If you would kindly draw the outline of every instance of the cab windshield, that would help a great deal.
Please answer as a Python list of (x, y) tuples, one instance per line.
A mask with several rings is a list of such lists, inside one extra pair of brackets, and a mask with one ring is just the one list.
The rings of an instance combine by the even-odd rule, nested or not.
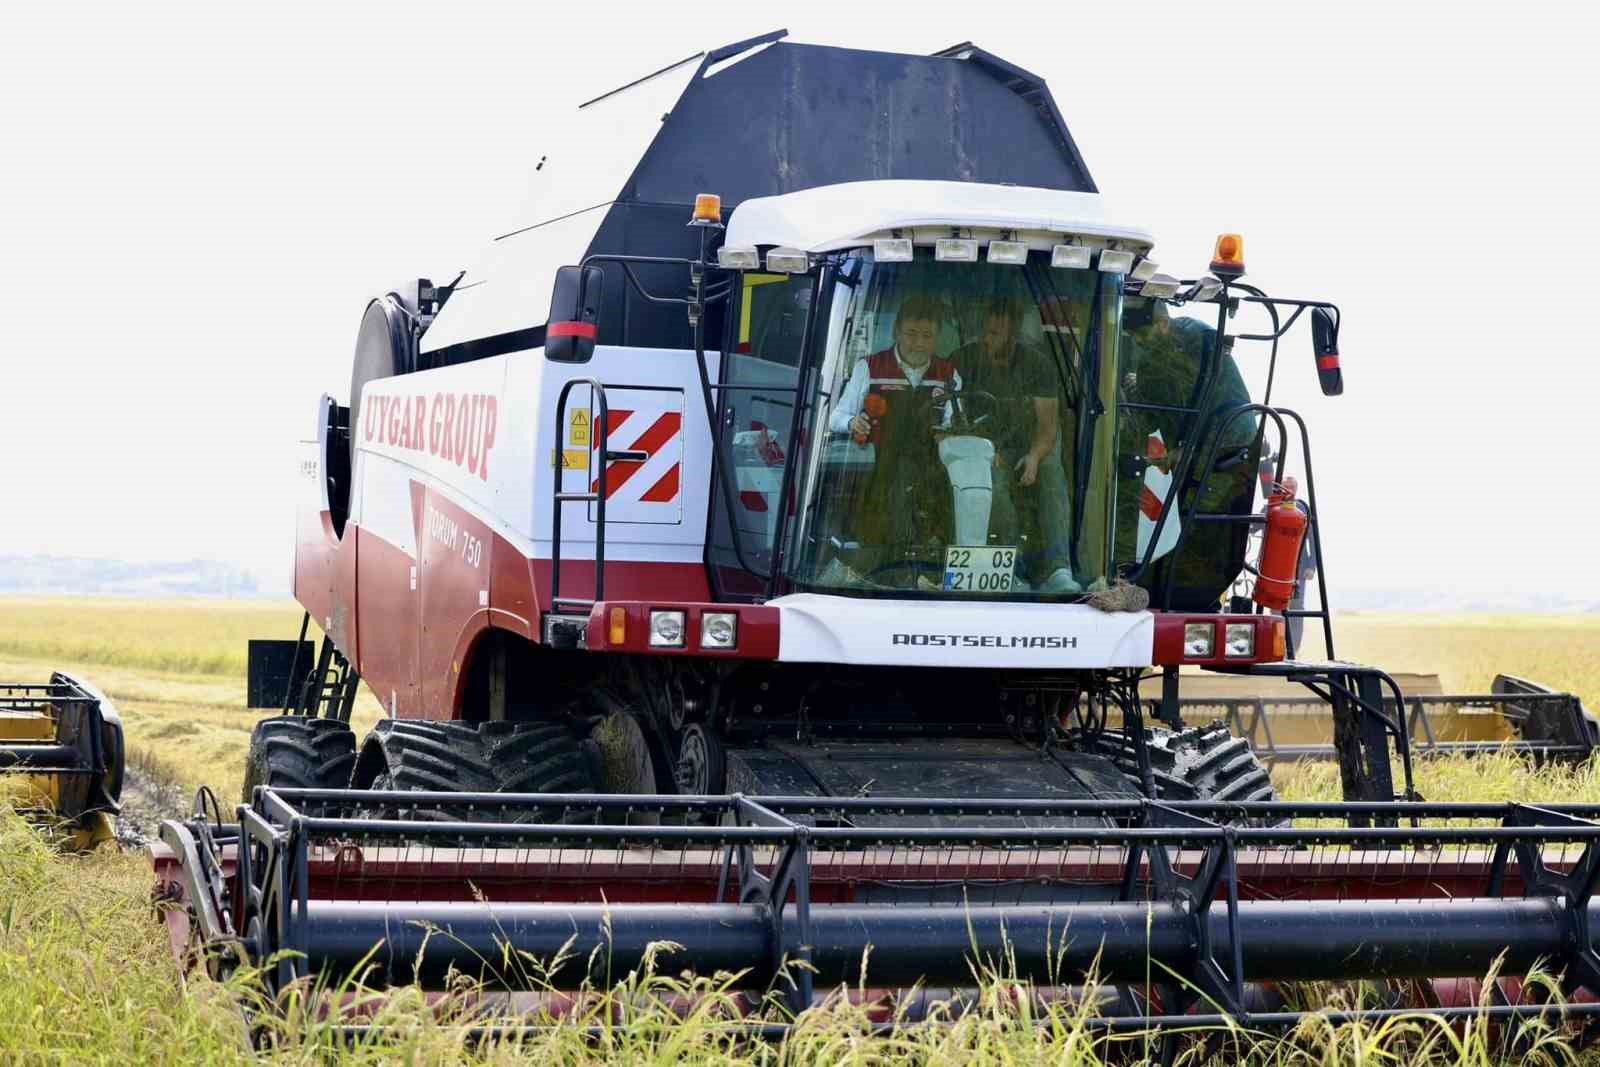
[(795, 585), (822, 591), (988, 598), (1061, 598), (1100, 586), (1110, 577), (1115, 506), (1116, 348), (1122, 278), (1096, 271), (1052, 268), (1046, 251), (1016, 265), (936, 261), (931, 249), (919, 248), (910, 262), (877, 262), (865, 250), (840, 262), (815, 326), (826, 335), (797, 499), (798, 514), (786, 568)]

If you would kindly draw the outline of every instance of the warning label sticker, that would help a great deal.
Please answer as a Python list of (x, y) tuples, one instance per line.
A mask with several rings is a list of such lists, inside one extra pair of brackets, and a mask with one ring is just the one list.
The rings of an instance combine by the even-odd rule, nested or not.
[(553, 452), (552, 465), (557, 466), (564, 470), (588, 470), (589, 451), (585, 449), (573, 449), (569, 448), (557, 453)]

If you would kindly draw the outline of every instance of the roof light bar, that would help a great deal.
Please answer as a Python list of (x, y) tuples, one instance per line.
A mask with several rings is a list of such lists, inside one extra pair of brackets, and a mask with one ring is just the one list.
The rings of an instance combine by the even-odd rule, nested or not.
[(805, 252), (794, 248), (780, 247), (769, 250), (765, 261), (768, 272), (794, 274), (805, 273), (809, 268), (809, 258)]
[(995, 240), (988, 243), (986, 260), (990, 263), (1013, 265), (1026, 264), (1028, 248), (1024, 242)]
[(913, 244), (910, 238), (880, 238), (873, 241), (874, 258), (879, 262), (911, 262), (914, 257)]
[(1126, 250), (1120, 250), (1106, 249), (1100, 253), (1098, 268), (1102, 273), (1127, 274), (1133, 266), (1136, 253)]
[(1087, 269), (1091, 266), (1092, 251), (1088, 246), (1068, 244), (1053, 245), (1051, 264), (1052, 268), (1073, 269)]
[(935, 257), (938, 262), (978, 262), (978, 242), (972, 239), (950, 238), (939, 238), (935, 245)]

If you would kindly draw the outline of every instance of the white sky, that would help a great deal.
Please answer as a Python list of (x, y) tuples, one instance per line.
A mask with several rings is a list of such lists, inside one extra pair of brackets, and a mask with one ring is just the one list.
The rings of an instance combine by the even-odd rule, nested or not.
[(1312, 425), (1331, 582), (1366, 587), (1444, 585), (1472, 593), (1531, 589), (1598, 595), (1595, 411), (1600, 402), (1594, 278), (1584, 273), (1600, 247), (1596, 208), (1596, 23), (1583, 5), (1293, 5), (1029, 4), (459, 5), (454, 4), (18, 5), (7, 10), (0, 59), (0, 552), (231, 560), (286, 579), (291, 557), (294, 442), (310, 432), (316, 396), (344, 389), (358, 318), (369, 295), (408, 277), (451, 278), (491, 236), (512, 228), (550, 102), (589, 97), (693, 52), (786, 25), (795, 41), (922, 53), (969, 39), (1047, 79), (1114, 217), (1151, 229), (1164, 270), (1202, 270), (1217, 231), (1243, 232), (1253, 281), (1278, 294), (1323, 297), (1342, 304), (1346, 396), (1321, 398), (1303, 331), (1286, 345), (1276, 400), (1301, 409)]

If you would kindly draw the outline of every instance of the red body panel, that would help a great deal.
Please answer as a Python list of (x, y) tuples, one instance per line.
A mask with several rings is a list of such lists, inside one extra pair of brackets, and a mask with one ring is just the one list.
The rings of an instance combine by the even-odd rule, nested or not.
[(418, 566), (420, 590), (420, 616), (412, 638), (419, 642), (418, 661), (420, 699), (415, 714), (428, 719), (454, 719), (458, 684), (472, 640), (488, 627), (489, 593), (492, 582), (493, 555), (491, 535), (484, 524), (439, 494), (412, 482), (413, 509), (418, 531)]
[(396, 714), (415, 714), (416, 702), (418, 639), (418, 597), (412, 583), (412, 560), (400, 549), (365, 530), (359, 530), (359, 541), (356, 613), (360, 655), (355, 661), (359, 672), (385, 708)]
[[(411, 493), (418, 559), (351, 521), (341, 539), (334, 534), (328, 513), (303, 512), (299, 523), (294, 594), (352, 662), (386, 709), (407, 718), (458, 719), (463, 679), (474, 644), (491, 628), (505, 629), (530, 641), (540, 640), (539, 616), (549, 608), (549, 560), (531, 559), (473, 515), (439, 493), (414, 480)], [(612, 560), (606, 566), (606, 593), (623, 600), (704, 603), (712, 598), (703, 565)], [(564, 560), (562, 595), (593, 597), (595, 568), (591, 560)]]
[(293, 592), (296, 598), (347, 657), (354, 661), (358, 652), (357, 631), (355, 620), (357, 558), (357, 540), (349, 526), (345, 529), (349, 536), (342, 540), (335, 532), (329, 512), (302, 511), (298, 519)]
[[(775, 660), (779, 654), (780, 614), (778, 609), (770, 606), (672, 602), (658, 600), (625, 602), (610, 599), (597, 604), (591, 611), (586, 631), (586, 646), (590, 649), (666, 655), (690, 655), (720, 658)], [(655, 609), (672, 609), (684, 611), (686, 618), (685, 644), (678, 648), (651, 646), (649, 642), (650, 614)], [(700, 643), (702, 617), (708, 610), (738, 615), (736, 646), (728, 649), (703, 647)], [(618, 644), (610, 640), (610, 625), (614, 612), (622, 612), (624, 619), (624, 640)]]
[[(1239, 667), (1254, 663), (1282, 661), (1283, 657), (1283, 619), (1279, 616), (1260, 615), (1196, 614), (1179, 614), (1157, 611), (1155, 615), (1155, 629), (1153, 662), (1158, 665), (1190, 664)], [(1225, 655), (1223, 638), (1229, 623), (1248, 623), (1255, 627), (1255, 655), (1247, 657), (1229, 657)], [(1206, 657), (1192, 657), (1185, 654), (1184, 626), (1190, 622), (1209, 623), (1214, 626), (1214, 654)]]

